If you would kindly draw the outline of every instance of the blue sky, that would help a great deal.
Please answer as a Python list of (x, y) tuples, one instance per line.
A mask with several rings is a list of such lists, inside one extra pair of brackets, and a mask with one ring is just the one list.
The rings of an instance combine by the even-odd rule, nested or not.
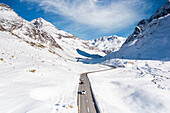
[(91, 39), (93, 39), (104, 36), (116, 35), (124, 37), (128, 37), (133, 31), (138, 22), (143, 19), (148, 18), (153, 14), (155, 13), (157, 9), (165, 4), (168, 0), (0, 0), (0, 3), (4, 3), (8, 5), (23, 18), (29, 21), (33, 20), (33, 19), (41, 17), (50, 22), (58, 28), (66, 31), (73, 34), (79, 38), (86, 40)]

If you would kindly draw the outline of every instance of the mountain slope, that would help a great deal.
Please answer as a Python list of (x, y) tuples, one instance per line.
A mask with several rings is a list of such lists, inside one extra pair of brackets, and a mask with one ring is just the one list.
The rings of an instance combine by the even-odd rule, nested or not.
[[(102, 66), (96, 65), (85, 65), (79, 62), (74, 62), (77, 60), (74, 58), (84, 57), (77, 52), (77, 49), (81, 49), (83, 51), (88, 51), (92, 53), (94, 52), (103, 54), (103, 53), (94, 48), (90, 46), (84, 41), (75, 37), (72, 35), (63, 31), (61, 31), (56, 28), (51, 24), (43, 20), (46, 24), (46, 26), (38, 27), (34, 24), (25, 20), (16, 14), (9, 6), (0, 3), (0, 42), (1, 40), (0, 49), (0, 107), (0, 113), (59, 113), (57, 112), (66, 113), (73, 113), (77, 112), (77, 93), (79, 78), (80, 73), (86, 72), (90, 70), (97, 70), (102, 68)], [(58, 34), (61, 34), (61, 38), (57, 38)], [(65, 37), (67, 33), (71, 38)], [(53, 34), (51, 32), (53, 28)]]
[(89, 42), (101, 50), (107, 54), (111, 52), (114, 52), (120, 49), (120, 48), (125, 41), (126, 39), (122, 37), (119, 37), (115, 35), (113, 36), (106, 37), (102, 37), (92, 40), (89, 41)]
[(48, 22), (42, 18), (41, 17), (36, 19), (35, 19), (30, 22), (35, 25), (35, 27), (44, 31), (48, 31), (48, 33), (49, 33), (53, 36), (55, 36), (55, 38), (60, 38), (58, 39), (65, 38), (78, 38), (72, 34), (66, 32), (62, 30), (60, 30), (53, 25), (49, 22)]
[(61, 48), (51, 36), (47, 33), (43, 31), (41, 31), (35, 28), (34, 25), (30, 24), (30, 23), (19, 16), (8, 6), (4, 4), (0, 4), (0, 15), (3, 15), (0, 18), (0, 29), (1, 31), (5, 31), (9, 32), (13, 35), (17, 36), (19, 38), (23, 39), (28, 42), (31, 43), (31, 42), (38, 43), (44, 43), (44, 44), (49, 46), (50, 47), (55, 47), (61, 49)]
[(128, 38), (120, 49), (119, 51), (112, 53), (106, 57), (114, 57), (125, 58), (144, 59), (155, 59), (170, 58), (170, 31), (169, 33), (170, 29), (170, 2), (167, 2), (164, 6), (159, 9), (158, 10), (150, 19), (146, 19), (139, 22), (139, 23), (136, 27), (134, 33), (128, 37)]
[(95, 53), (95, 54), (99, 53), (101, 55), (106, 55), (100, 51), (95, 47), (88, 42), (80, 39), (75, 36), (72, 34), (66, 32), (62, 30), (60, 30), (53, 25), (42, 18), (38, 18), (31, 21), (31, 23), (37, 28), (41, 30), (49, 33), (56, 41), (62, 48), (66, 55), (66, 56), (70, 56), (72, 58), (84, 57), (85, 56), (80, 56), (80, 54), (77, 54), (77, 49), (79, 49), (83, 51), (88, 51), (90, 53)]
[(43, 49), (44, 48), (48, 48), (49, 52), (60, 56), (64, 58), (65, 59), (76, 58), (80, 57), (84, 57), (77, 52), (77, 49), (79, 49), (83, 51), (89, 51), (89, 53), (98, 53), (101, 55), (106, 55), (100, 51), (96, 48), (91, 45), (86, 41), (84, 41), (78, 38), (71, 34), (61, 30), (57, 29), (55, 26), (41, 18), (36, 19), (30, 22), (27, 21), (22, 18), (17, 14), (8, 6), (4, 4), (0, 4), (0, 15), (2, 15), (0, 18), (0, 31), (5, 31), (10, 33), (11, 35), (16, 36), (27, 43), (35, 47), (39, 47)]
[(0, 113), (59, 113), (57, 112), (66, 113), (73, 113), (77, 112), (77, 92), (79, 79), (79, 75), (84, 72), (91, 70), (98, 70), (104, 67), (97, 65), (85, 65), (78, 62), (74, 62), (70, 60), (66, 60), (59, 56), (50, 52), (49, 52), (48, 48), (44, 48), (44, 49), (36, 47), (36, 48), (15, 36), (12, 35), (8, 32), (0, 31), (0, 38), (1, 42), (0, 47), (0, 107)]

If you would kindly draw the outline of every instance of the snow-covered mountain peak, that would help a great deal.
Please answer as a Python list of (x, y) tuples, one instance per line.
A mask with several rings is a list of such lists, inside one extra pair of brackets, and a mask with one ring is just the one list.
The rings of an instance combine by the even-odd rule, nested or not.
[(29, 45), (36, 48), (47, 49), (49, 52), (61, 57), (65, 59), (72, 58), (84, 57), (84, 56), (79, 54), (76, 50), (87, 51), (90, 53), (98, 53), (101, 55), (105, 55), (104, 53), (100, 51), (96, 48), (85, 41), (82, 40), (78, 38), (72, 34), (66, 32), (58, 29), (53, 25), (49, 22), (41, 18), (34, 19), (34, 20), (30, 22), (25, 20), (12, 10), (9, 6), (2, 4), (0, 4), (0, 31), (5, 32), (7, 32), (9, 35), (17, 37), (20, 40), (27, 43)]
[(8, 5), (1, 3), (0, 4), (0, 11), (6, 10), (7, 11), (8, 11), (12, 10)]
[(35, 25), (36, 28), (49, 32), (54, 38), (60, 38), (58, 39), (65, 38), (78, 38), (72, 34), (66, 32), (62, 30), (60, 30), (52, 24), (49, 22), (40, 17), (40, 18), (35, 19), (30, 22), (34, 25)]
[(32, 45), (34, 42), (34, 46), (36, 45), (38, 46), (39, 44), (37, 43), (41, 43), (41, 45), (51, 48), (54, 47), (61, 49), (62, 49), (57, 43), (52, 36), (48, 33), (44, 31), (38, 29), (31, 23), (25, 20), (21, 17), (14, 11), (8, 6), (3, 4), (1, 4), (0, 7), (1, 8), (0, 13), (0, 31), (5, 31), (11, 33), (13, 35), (18, 37), (19, 38)]
[[(144, 36), (143, 33), (144, 31), (147, 32), (146, 28), (149, 28), (150, 30), (151, 27), (155, 29), (156, 30), (154, 27), (154, 26), (157, 27), (155, 26), (160, 27), (158, 26), (159, 22), (158, 21), (164, 18), (165, 16), (166, 18), (166, 15), (170, 14), (170, 2), (168, 1), (165, 5), (157, 10), (155, 14), (154, 14), (148, 19), (144, 19), (139, 22), (134, 31), (132, 35), (129, 36), (126, 41), (123, 45), (124, 46), (128, 46), (127, 43), (128, 43), (135, 40), (136, 39), (140, 38), (138, 37), (142, 37)], [(153, 24), (149, 26), (148, 26), (149, 24)], [(151, 31), (150, 33), (152, 34)]]
[(12, 9), (8, 6), (4, 4), (0, 3), (0, 16), (1, 14), (0, 19), (0, 30), (7, 31), (11, 31), (18, 28), (19, 27), (21, 27), (23, 23), (23, 19), (19, 16), (17, 16), (19, 15), (12, 10), (14, 9)]
[(89, 41), (90, 43), (97, 47), (104, 52), (108, 54), (108, 53), (119, 50), (119, 49), (126, 39), (122, 37), (119, 37), (115, 35), (107, 37), (106, 36), (102, 37), (92, 40)]
[(49, 22), (45, 20), (41, 17), (36, 19), (35, 19), (30, 22), (34, 24), (36, 28), (41, 29), (47, 27), (53, 27), (58, 30), (58, 28), (53, 25)]
[(23, 18), (19, 16), (12, 8), (5, 4), (1, 3), (0, 2), (0, 7), (1, 19), (3, 19), (1, 18), (8, 19), (7, 18), (5, 17), (10, 17), (12, 18), (8, 18), (9, 19), (14, 19), (14, 16), (17, 16), (15, 17), (16, 19), (16, 17), (21, 19)]
[(150, 23), (153, 19), (159, 19), (157, 18), (162, 17), (170, 13), (170, 1), (168, 1), (163, 7), (159, 8), (155, 14), (151, 16), (151, 18), (149, 20)]
[(106, 36), (95, 39), (96, 40), (103, 40), (103, 41), (116, 39), (119, 37), (115, 35), (111, 36), (106, 37), (108, 36)]
[(149, 19), (145, 19), (139, 22), (134, 31), (127, 39), (123, 45), (120, 49), (120, 50), (116, 52), (109, 55), (109, 57), (111, 56), (115, 57), (126, 58), (145, 59), (157, 59), (170, 58), (170, 50), (169, 52), (170, 44), (170, 21), (170, 2), (168, 1), (164, 6), (158, 9), (156, 13), (152, 15)]

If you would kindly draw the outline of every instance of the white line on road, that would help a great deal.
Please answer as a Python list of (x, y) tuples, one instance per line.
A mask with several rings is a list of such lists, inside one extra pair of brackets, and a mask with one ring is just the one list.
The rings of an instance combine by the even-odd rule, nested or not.
[(87, 107), (87, 111), (89, 112), (89, 107)]
[(86, 96), (87, 98), (87, 93)]
[(88, 100), (85, 101), (88, 102)]

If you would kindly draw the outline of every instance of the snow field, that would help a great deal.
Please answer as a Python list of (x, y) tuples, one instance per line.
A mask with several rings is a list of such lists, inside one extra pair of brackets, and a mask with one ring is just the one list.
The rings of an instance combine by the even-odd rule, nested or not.
[(57, 55), (50, 53), (47, 48), (41, 49), (43, 48), (34, 47), (22, 40), (6, 32), (0, 32), (1, 39), (0, 52), (0, 101), (0, 112), (5, 113), (65, 113), (73, 113), (77, 112), (77, 94), (79, 79), (79, 75), (84, 72), (91, 70), (98, 70), (106, 67), (98, 65), (90, 65), (75, 62), (70, 60), (64, 59)]
[[(92, 85), (92, 87), (94, 94), (99, 106), (101, 112), (108, 113), (149, 113), (169, 113), (170, 109), (169, 107), (170, 101), (170, 96), (169, 98), (170, 92), (170, 62), (168, 61), (158, 61), (126, 60), (119, 59), (121, 63), (127, 67), (123, 68), (119, 68), (108, 71), (89, 74), (88, 76)], [(115, 62), (115, 59), (111, 59), (114, 60)], [(114, 61), (109, 61), (112, 62)]]

